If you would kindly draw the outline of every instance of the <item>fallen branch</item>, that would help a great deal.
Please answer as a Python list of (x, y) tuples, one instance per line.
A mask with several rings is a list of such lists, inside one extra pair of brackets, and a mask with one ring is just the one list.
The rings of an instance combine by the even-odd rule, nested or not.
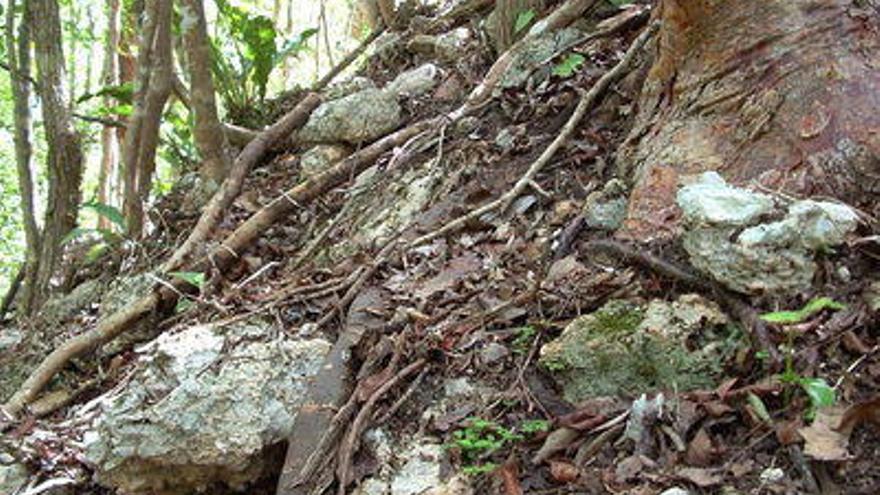
[(782, 357), (770, 338), (767, 327), (755, 310), (737, 295), (712, 282), (706, 280), (649, 253), (639, 251), (616, 241), (594, 241), (586, 244), (586, 249), (593, 249), (605, 251), (624, 259), (628, 262), (635, 263), (654, 272), (707, 294), (714, 294), (716, 298), (726, 310), (730, 312), (734, 318), (740, 321), (769, 355), (773, 365), (778, 368), (782, 363)]
[(543, 167), (547, 165), (554, 156), (573, 134), (578, 124), (585, 115), (597, 102), (611, 84), (621, 78), (629, 69), (634, 62), (640, 50), (657, 29), (660, 24), (652, 24), (640, 34), (617, 65), (601, 77), (581, 99), (575, 110), (558, 135), (537, 159), (532, 164), (527, 171), (510, 190), (497, 199), (449, 222), (438, 229), (414, 240), (410, 246), (415, 246), (427, 243), (450, 232), (454, 231), (488, 213), (498, 209), (504, 209), (526, 189)]
[(356, 449), (356, 445), (365, 426), (367, 421), (371, 416), (376, 403), (392, 388), (405, 378), (421, 369), (427, 362), (424, 358), (420, 358), (399, 371), (396, 375), (388, 380), (371, 395), (359, 412), (352, 424), (344, 441), (339, 450), (339, 458), (337, 466), (338, 490), (338, 495), (345, 495), (351, 469), (351, 459)]
[(383, 25), (375, 30), (357, 47), (335, 66), (312, 87), (312, 91), (321, 91), (338, 75), (343, 71), (360, 56), (364, 53), (368, 47), (386, 31), (386, 27)]
[(224, 181), (219, 191), (213, 196), (201, 215), (197, 224), (184, 242), (171, 256), (162, 267), (161, 271), (165, 273), (178, 269), (191, 256), (197, 245), (204, 242), (212, 232), (226, 210), (240, 193), (245, 179), (253, 167), (273, 145), (289, 135), (296, 129), (305, 124), (311, 113), (321, 103), (321, 99), (317, 94), (313, 93), (308, 95), (293, 109), (280, 120), (261, 133), (247, 145), (237, 157), (228, 176)]

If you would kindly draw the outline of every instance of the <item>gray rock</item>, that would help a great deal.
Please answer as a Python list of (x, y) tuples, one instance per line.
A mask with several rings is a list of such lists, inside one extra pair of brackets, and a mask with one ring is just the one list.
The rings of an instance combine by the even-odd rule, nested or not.
[(718, 350), (712, 345), (690, 350), (688, 342), (692, 340), (710, 342), (720, 340), (713, 333), (723, 333), (727, 319), (714, 304), (696, 295), (684, 295), (674, 302), (655, 300), (646, 305), (617, 300), (612, 301), (593, 313), (582, 316), (572, 321), (558, 338), (543, 346), (539, 362), (550, 371), (563, 390), (563, 398), (573, 403), (600, 396), (635, 395), (661, 389), (687, 390), (711, 385), (716, 374), (720, 371)]
[(440, 77), (440, 70), (433, 64), (429, 63), (400, 74), (383, 88), (384, 91), (396, 97), (410, 97), (422, 95), (434, 88), (438, 82)]
[(106, 287), (106, 282), (97, 279), (87, 281), (77, 286), (68, 294), (53, 297), (46, 302), (40, 310), (40, 315), (47, 323), (52, 324), (60, 323), (74, 316), (78, 313), (88, 310), (92, 304), (96, 304), (101, 299)]
[(709, 172), (701, 176), (699, 181), (683, 188), (678, 192), (677, 201), (682, 210), (685, 229), (682, 241), (693, 265), (735, 291), (758, 294), (766, 293), (781, 294), (802, 291), (809, 288), (816, 269), (814, 254), (842, 243), (857, 228), (858, 216), (849, 207), (835, 203), (806, 200), (793, 202), (787, 209), (777, 205), (770, 196), (727, 185), (717, 173)]
[(0, 355), (16, 347), (22, 342), (24, 337), (22, 333), (19, 329), (12, 327), (6, 327), (4, 328), (0, 328)]
[(312, 178), (323, 172), (336, 162), (351, 153), (351, 149), (343, 145), (317, 145), (304, 153), (300, 161), (301, 171), (304, 178)]
[(508, 152), (514, 148), (517, 135), (513, 131), (510, 127), (507, 127), (498, 132), (495, 139), (495, 145), (503, 151)]
[(401, 109), (394, 95), (377, 89), (367, 89), (320, 105), (312, 114), (297, 136), (300, 142), (315, 143), (333, 143), (344, 142), (355, 144), (371, 141), (383, 136), (398, 127), (402, 121)]
[(396, 446), (384, 430), (372, 430), (366, 434), (366, 445), (379, 464), (378, 473), (365, 481), (355, 493), (359, 495), (468, 495), (474, 492), (465, 478), (451, 475), (446, 449), (434, 440), (420, 437), (404, 440)]
[(411, 37), (407, 45), (407, 49), (411, 52), (423, 55), (429, 57), (433, 57), (446, 62), (456, 62), (466, 53), (468, 44), (471, 40), (471, 33), (469, 29), (465, 28), (460, 28), (438, 35), (419, 34)]
[(9, 464), (5, 463), (0, 463), (0, 493), (12, 495), (15, 494), (25, 486), (28, 480), (28, 469), (23, 465), (15, 462)]
[(513, 53), (513, 60), (499, 82), (499, 89), (506, 89), (518, 87), (526, 83), (530, 78), (534, 78), (535, 82), (539, 83), (549, 78), (553, 65), (547, 62), (560, 50), (581, 38), (583, 34), (580, 30), (572, 28), (567, 28), (556, 31), (548, 32), (538, 36), (531, 40), (519, 45), (518, 49)]
[(196, 326), (175, 334), (166, 334), (140, 349), (138, 367), (125, 387), (96, 400), (100, 413), (85, 438), (86, 458), (94, 465), (99, 483), (129, 494), (174, 494), (195, 493), (216, 482), (239, 488), (259, 477), (265, 466), (265, 449), (284, 440), (289, 433), (311, 378), (322, 364), (331, 345), (323, 340), (288, 340), (273, 338), (271, 327), (257, 320), (223, 326), (211, 325)]
[[(99, 318), (105, 318), (122, 309), (126, 308), (145, 295), (149, 293), (156, 282), (147, 273), (134, 274), (136, 275), (118, 277), (109, 284), (101, 299), (99, 313)], [(112, 355), (135, 344), (148, 341), (156, 337), (162, 331), (153, 316), (143, 319), (130, 329), (103, 347), (100, 352), (105, 355)]]
[(772, 467), (768, 468), (761, 472), (759, 478), (762, 483), (768, 484), (772, 484), (781, 482), (785, 478), (785, 474), (784, 470), (778, 467)]
[(323, 94), (326, 101), (334, 100), (369, 89), (376, 89), (375, 83), (371, 79), (364, 77), (356, 76), (332, 85), (325, 90)]
[(480, 361), (484, 364), (489, 365), (497, 363), (510, 355), (509, 349), (503, 345), (495, 342), (491, 342), (482, 349), (480, 353)]
[(660, 495), (691, 495), (691, 492), (685, 489), (678, 487), (673, 487), (667, 489), (663, 491)]
[(587, 196), (583, 209), (584, 220), (587, 227), (600, 230), (613, 231), (618, 229), (626, 216), (628, 201), (626, 194), (626, 188), (622, 181), (615, 179), (609, 180), (601, 191), (595, 191)]

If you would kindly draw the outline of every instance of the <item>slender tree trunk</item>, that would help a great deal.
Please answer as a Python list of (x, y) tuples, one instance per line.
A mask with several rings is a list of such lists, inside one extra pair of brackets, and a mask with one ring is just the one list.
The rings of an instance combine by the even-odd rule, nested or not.
[(231, 159), (228, 153), (229, 145), (226, 136), (218, 118), (211, 68), (211, 54), (202, 0), (181, 0), (184, 21), (183, 36), (188, 50), (187, 63), (189, 69), (191, 85), (190, 96), (195, 123), (194, 136), (202, 161), (200, 172), (204, 179), (213, 182), (215, 186), (219, 186), (227, 174), (231, 165)]
[[(116, 172), (118, 168), (118, 143), (116, 129), (110, 126), (104, 126), (101, 137), (102, 149), (102, 155), (98, 181), (98, 201), (103, 204), (110, 205), (114, 204), (111, 193), (112, 184), (116, 183)], [(107, 27), (102, 82), (104, 86), (117, 85), (119, 68), (117, 53), (120, 40), (119, 28), (120, 12), (119, 0), (108, 0), (106, 8)], [(98, 221), (99, 228), (110, 228), (110, 220), (103, 216), (99, 216)], [(106, 106), (110, 106), (115, 102), (108, 96), (104, 101)]]
[(37, 307), (46, 298), (52, 278), (60, 262), (62, 249), (59, 241), (76, 226), (78, 207), (80, 202), (83, 158), (79, 136), (74, 127), (66, 99), (65, 76), (65, 60), (62, 45), (62, 30), (57, 0), (28, 0), (30, 18), (40, 22), (32, 22), (34, 33), (35, 60), (39, 73), (38, 84), (47, 143), (47, 172), (49, 184), (39, 269), (36, 282)]
[[(68, 45), (64, 62), (67, 69), (68, 83), (67, 85), (69, 93), (67, 96), (69, 108), (72, 113), (76, 101), (77, 81), (77, 73), (79, 66), (77, 56), (77, 36), (69, 36)], [(80, 10), (77, 6), (77, 2), (70, 2), (67, 6), (67, 11), (68, 19), (76, 26), (80, 26)], [(63, 27), (62, 29), (62, 44), (63, 42)], [(59, 18), (61, 15), (59, 7)]]
[(129, 124), (123, 153), (124, 165), (124, 210), (130, 235), (136, 238), (142, 236), (144, 219), (143, 207), (149, 195), (155, 163), (162, 112), (172, 89), (173, 68), (172, 64), (171, 25), (171, 0), (157, 0), (146, 4), (138, 62), (135, 107)]
[(27, 78), (31, 75), (30, 24), (25, 16), (18, 28), (18, 40), (15, 39), (15, 0), (9, 0), (6, 12), (6, 50), (9, 64), (16, 72), (9, 72), (14, 104), (15, 137), (14, 137), (19, 190), (26, 243), (26, 260), (23, 275), (20, 314), (25, 315), (30, 313), (34, 300), (34, 292), (36, 277), (39, 265), (40, 235), (36, 219), (34, 177), (31, 140), (32, 122), (30, 107), (30, 83)]

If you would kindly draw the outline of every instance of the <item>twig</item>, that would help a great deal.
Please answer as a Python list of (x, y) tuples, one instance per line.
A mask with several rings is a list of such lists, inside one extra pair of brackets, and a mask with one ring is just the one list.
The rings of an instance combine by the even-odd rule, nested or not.
[(330, 82), (361, 55), (375, 40), (385, 32), (385, 26), (382, 26), (375, 30), (356, 48), (343, 59), (339, 64), (334, 67), (321, 79), (317, 81), (313, 87), (313, 91), (320, 91), (326, 87)]
[(506, 209), (513, 200), (520, 195), (542, 169), (572, 136), (577, 126), (588, 110), (592, 108), (611, 84), (623, 76), (633, 63), (641, 49), (657, 29), (660, 24), (654, 23), (644, 30), (632, 44), (618, 64), (600, 78), (587, 93), (583, 95), (575, 110), (558, 135), (510, 190), (497, 199), (449, 222), (440, 228), (413, 241), (409, 247), (421, 245), (430, 242), (471, 222), (486, 214), (499, 209)]
[(424, 367), (428, 361), (421, 357), (404, 368), (375, 391), (364, 404), (354, 421), (339, 451), (339, 460), (337, 466), (337, 475), (339, 482), (338, 495), (345, 495), (347, 486), (349, 482), (349, 473), (351, 469), (351, 460), (361, 433), (377, 402), (394, 386), (408, 376)]
[(430, 369), (426, 368), (420, 372), (407, 389), (399, 398), (376, 422), (376, 424), (382, 424), (388, 421), (417, 390)]

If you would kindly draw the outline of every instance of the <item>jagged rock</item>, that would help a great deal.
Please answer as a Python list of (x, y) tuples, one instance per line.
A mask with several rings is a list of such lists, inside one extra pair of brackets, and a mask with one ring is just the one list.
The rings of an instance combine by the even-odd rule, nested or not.
[(24, 487), (28, 480), (28, 469), (23, 465), (6, 458), (4, 454), (0, 460), (0, 493), (5, 494), (13, 494), (17, 493)]
[(312, 178), (323, 172), (336, 162), (351, 153), (351, 149), (343, 145), (317, 145), (304, 153), (300, 161), (301, 172), (304, 178)]
[(625, 218), (628, 200), (626, 196), (626, 186), (618, 179), (609, 180), (601, 191), (595, 191), (587, 196), (583, 209), (585, 225), (590, 228), (608, 231), (613, 231), (618, 229)]
[(687, 344), (695, 335), (702, 334), (706, 342), (711, 342), (710, 333), (726, 328), (727, 318), (715, 305), (696, 295), (683, 295), (673, 302), (654, 300), (646, 305), (617, 300), (612, 301), (593, 313), (582, 316), (572, 321), (558, 338), (541, 348), (540, 363), (551, 372), (562, 388), (565, 399), (573, 403), (598, 396), (635, 395), (659, 389), (687, 390), (712, 384), (714, 375), (719, 371), (719, 357), (716, 345), (710, 344), (691, 350)]
[(87, 460), (94, 465), (98, 482), (128, 494), (187, 494), (199, 491), (212, 484), (220, 483), (239, 488), (260, 476), (266, 466), (265, 451), (286, 438), (308, 387), (308, 380), (318, 371), (331, 345), (323, 340), (293, 340), (276, 338), (270, 326), (257, 319), (226, 325), (204, 325), (189, 328), (179, 333), (163, 335), (139, 350), (138, 367), (125, 387), (95, 400), (100, 413), (84, 439)]
[(678, 487), (673, 487), (663, 491), (660, 495), (691, 495), (691, 492), (685, 489)]
[(370, 78), (356, 76), (345, 80), (335, 83), (327, 88), (323, 94), (326, 101), (334, 100), (369, 89), (376, 89), (375, 83)]
[(401, 445), (393, 445), (389, 436), (382, 428), (366, 432), (366, 445), (378, 462), (379, 466), (377, 475), (367, 479), (355, 493), (359, 495), (468, 495), (474, 492), (468, 483), (462, 476), (451, 476), (446, 449), (435, 440), (419, 437), (407, 440)]
[(807, 200), (797, 201), (785, 208), (778, 205), (770, 196), (730, 186), (717, 173), (708, 172), (701, 175), (696, 183), (684, 187), (678, 192), (677, 201), (682, 210), (685, 229), (683, 245), (695, 267), (707, 273), (724, 285), (738, 292), (760, 294), (765, 293), (782, 294), (801, 291), (809, 288), (817, 267), (813, 256), (841, 243), (857, 228), (858, 216), (849, 207), (835, 203)]
[(401, 108), (394, 94), (376, 89), (367, 89), (338, 99), (326, 102), (321, 105), (313, 112), (308, 121), (297, 135), (299, 141), (309, 143), (333, 143), (344, 142), (355, 144), (372, 141), (385, 135), (399, 126), (402, 121)]
[(440, 76), (440, 70), (433, 64), (429, 63), (400, 74), (383, 88), (386, 92), (398, 97), (410, 97), (422, 95), (434, 88), (438, 81)]
[(387, 65), (393, 65), (398, 58), (402, 55), (406, 48), (403, 36), (400, 33), (392, 31), (393, 32), (387, 32), (380, 36), (374, 43), (374, 52), (373, 56), (377, 58), (383, 63)]
[(12, 327), (0, 328), (0, 355), (5, 352), (14, 348), (20, 344), (23, 340), (23, 334), (19, 329)]
[(105, 290), (105, 282), (96, 279), (84, 282), (76, 287), (68, 294), (53, 297), (46, 302), (40, 309), (39, 315), (48, 325), (57, 324), (69, 319), (78, 313), (88, 310), (92, 304), (97, 303), (100, 299)]
[(582, 37), (582, 31), (572, 28), (567, 28), (542, 34), (520, 45), (513, 54), (513, 60), (499, 82), (499, 90), (519, 87), (532, 77), (537, 84), (549, 78), (553, 66), (547, 62), (558, 52)]
[(433, 35), (421, 34), (413, 36), (407, 44), (407, 49), (411, 52), (429, 57), (433, 57), (446, 62), (456, 62), (466, 53), (467, 45), (471, 39), (471, 33), (469, 29), (465, 28), (460, 28), (438, 35)]
[(190, 216), (199, 215), (204, 206), (208, 203), (215, 192), (219, 189), (219, 185), (212, 181), (205, 180), (198, 172), (190, 172), (182, 176), (175, 184), (172, 191), (172, 194), (183, 196), (180, 202), (180, 207), (183, 214)]
[[(105, 318), (131, 305), (141, 297), (148, 294), (155, 282), (148, 274), (143, 273), (130, 276), (121, 276), (114, 279), (107, 287), (100, 301), (99, 318)], [(145, 342), (156, 337), (161, 330), (156, 323), (155, 318), (147, 317), (115, 339), (102, 347), (101, 353), (105, 355), (112, 355), (134, 344)]]

